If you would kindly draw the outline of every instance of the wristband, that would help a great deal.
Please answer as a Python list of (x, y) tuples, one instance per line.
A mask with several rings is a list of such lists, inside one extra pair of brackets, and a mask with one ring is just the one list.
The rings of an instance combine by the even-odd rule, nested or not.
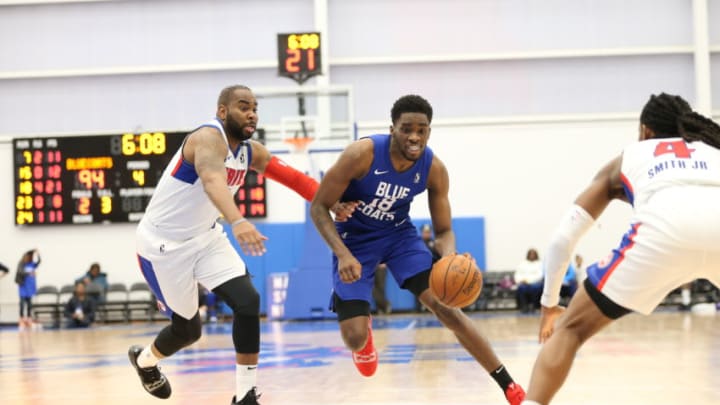
[(234, 229), (235, 226), (244, 222), (247, 222), (247, 219), (245, 218), (241, 218), (236, 220), (231, 223), (231, 227), (233, 227)]

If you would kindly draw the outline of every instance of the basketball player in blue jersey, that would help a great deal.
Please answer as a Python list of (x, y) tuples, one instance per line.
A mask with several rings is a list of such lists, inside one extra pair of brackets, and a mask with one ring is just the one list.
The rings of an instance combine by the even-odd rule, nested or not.
[[(429, 290), (429, 276), (433, 258), (408, 216), (413, 197), (427, 189), (429, 206), (436, 239), (436, 248), (441, 256), (456, 254), (455, 236), (451, 227), (451, 212), (448, 198), (449, 178), (445, 165), (426, 145), (431, 132), (432, 108), (424, 98), (416, 95), (406, 95), (397, 100), (391, 110), (392, 124), (389, 135), (376, 135), (361, 139), (349, 145), (326, 173), (311, 205), (311, 216), (318, 230), (334, 253), (333, 262), (334, 291), (332, 297), (332, 305), (338, 317), (342, 338), (350, 350), (357, 369), (363, 376), (372, 376), (377, 368), (378, 356), (373, 343), (370, 316), (370, 305), (375, 267), (380, 263), (386, 263), (399, 286), (412, 292), (447, 327), (453, 331), (462, 345), (495, 379), (512, 405), (518, 405), (524, 397), (523, 389), (514, 382), (485, 338), (461, 310), (442, 306)], [(360, 201), (353, 215), (345, 223), (333, 222), (329, 210), (338, 201)]]
[[(652, 96), (645, 106), (640, 117), (640, 141), (626, 147), (620, 155), (601, 168), (561, 221), (553, 237), (547, 254), (545, 287), (541, 301), (542, 307), (539, 340), (544, 343), (534, 367), (525, 405), (548, 404), (565, 381), (577, 352), (583, 343), (613, 321), (633, 311), (647, 315), (674, 289), (697, 278), (705, 278), (720, 287), (720, 151), (720, 126), (692, 110), (682, 97), (664, 94)], [(634, 212), (630, 229), (608, 259), (587, 267), (587, 278), (575, 294), (565, 312), (558, 305), (563, 275), (576, 244), (614, 198), (632, 204)]]
[[(166, 377), (159, 371), (158, 362), (196, 341), (201, 335), (202, 323), (198, 313), (198, 282), (222, 298), (233, 311), (232, 339), (236, 353), (236, 392), (231, 404), (257, 405), (256, 381), (259, 347), (259, 295), (252, 284), (245, 265), (216, 221), (220, 213), (230, 223), (233, 233), (245, 254), (260, 255), (265, 254), (264, 236), (240, 214), (233, 197), (243, 182), (247, 170), (255, 170), (295, 191), (308, 201), (312, 199), (318, 186), (316, 181), (292, 168), (270, 154), (263, 144), (250, 140), (258, 123), (257, 102), (251, 90), (244, 86), (236, 85), (222, 89), (217, 104), (216, 118), (190, 133), (172, 159), (162, 176), (137, 230), (138, 261), (144, 277), (158, 300), (158, 305), (171, 319), (171, 324), (162, 330), (151, 344), (144, 346), (132, 346), (128, 353), (146, 391), (159, 398), (168, 398), (172, 391)], [(341, 218), (355, 207), (349, 203), (347, 210), (335, 211)]]

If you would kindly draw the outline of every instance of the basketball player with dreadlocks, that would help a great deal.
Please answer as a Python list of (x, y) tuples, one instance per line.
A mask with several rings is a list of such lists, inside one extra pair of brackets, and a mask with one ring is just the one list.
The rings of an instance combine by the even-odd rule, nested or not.
[[(626, 147), (621, 154), (601, 169), (561, 221), (552, 239), (547, 255), (539, 340), (544, 343), (534, 366), (525, 405), (548, 404), (566, 379), (577, 351), (584, 342), (613, 321), (631, 312), (647, 315), (674, 289), (697, 278), (704, 278), (720, 285), (720, 138), (720, 126), (692, 110), (687, 102), (680, 97), (663, 93), (651, 96), (640, 115), (639, 142)], [(578, 290), (565, 313), (558, 303), (562, 279), (575, 245), (614, 198), (632, 204), (634, 212), (630, 229), (608, 259), (587, 267), (587, 279)]]

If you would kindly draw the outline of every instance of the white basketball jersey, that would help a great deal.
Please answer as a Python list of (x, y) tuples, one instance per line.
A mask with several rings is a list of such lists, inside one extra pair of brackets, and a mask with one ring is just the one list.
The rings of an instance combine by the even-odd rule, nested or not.
[(657, 192), (668, 188), (682, 186), (710, 186), (720, 187), (720, 150), (701, 142), (686, 142), (680, 138), (649, 139), (635, 143), (624, 149), (622, 160), (621, 174), (626, 193), (636, 212), (642, 209)]
[[(214, 225), (220, 214), (205, 192), (203, 186), (193, 165), (184, 160), (182, 152), (184, 141), (163, 173), (144, 214), (140, 224), (148, 226), (164, 236), (177, 240), (185, 240), (201, 234), (209, 229)], [(247, 142), (243, 142), (236, 151), (230, 150), (229, 145), (225, 163), (227, 174), (227, 182), (230, 192), (234, 195), (242, 184), (251, 160), (251, 145)], [(212, 127), (218, 130), (227, 145), (227, 137), (219, 120), (216, 118), (198, 127)]]
[(587, 268), (588, 279), (607, 297), (618, 305), (643, 314), (650, 314), (669, 293), (681, 285), (699, 278), (705, 278), (720, 285), (720, 211), (720, 150), (701, 142), (686, 142), (680, 138), (642, 140), (629, 146), (623, 151), (621, 177), (628, 197), (634, 208), (631, 228), (606, 260)]

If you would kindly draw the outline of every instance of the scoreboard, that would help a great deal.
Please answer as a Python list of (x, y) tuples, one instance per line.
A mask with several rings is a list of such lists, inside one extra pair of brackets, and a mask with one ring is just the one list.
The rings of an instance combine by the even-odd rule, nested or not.
[[(142, 218), (146, 207), (165, 168), (182, 143), (187, 132), (146, 132), (125, 134), (13, 139), (13, 166), (15, 202), (15, 225), (34, 225), (137, 222)], [(235, 201), (241, 214), (249, 218), (266, 217), (266, 200), (265, 177), (253, 171), (248, 171), (244, 184), (235, 196)]]
[(277, 35), (278, 47), (278, 75), (289, 77), (301, 84), (313, 76), (322, 74), (321, 53), (321, 37), (319, 32), (307, 32), (303, 33), (282, 33)]

